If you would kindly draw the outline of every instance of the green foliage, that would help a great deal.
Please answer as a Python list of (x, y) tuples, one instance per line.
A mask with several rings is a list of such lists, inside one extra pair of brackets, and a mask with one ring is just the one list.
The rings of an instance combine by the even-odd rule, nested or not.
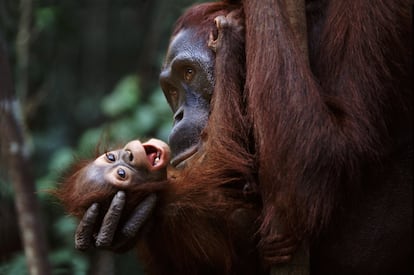
[(127, 76), (121, 80), (115, 88), (113, 92), (104, 98), (101, 103), (101, 107), (104, 114), (108, 115), (110, 117), (115, 117), (126, 111), (132, 110), (136, 106), (138, 102), (139, 90), (139, 82), (137, 76)]
[(40, 31), (53, 28), (55, 26), (56, 22), (56, 9), (53, 7), (42, 7), (44, 8), (40, 8), (35, 11), (35, 24), (36, 28)]
[[(95, 148), (104, 149), (119, 145), (136, 138), (143, 139), (155, 137), (166, 141), (172, 125), (172, 114), (161, 90), (158, 86), (157, 69), (165, 52), (173, 22), (185, 7), (196, 1), (184, 0), (171, 2), (153, 0), (150, 5), (141, 1), (98, 1), (86, 2), (81, 0), (55, 1), (38, 0), (33, 3), (33, 28), (30, 34), (28, 87), (27, 98), (20, 98), (27, 123), (27, 137), (32, 149), (33, 170), (42, 211), (43, 224), (47, 233), (50, 260), (54, 274), (86, 274), (95, 268), (90, 263), (91, 252), (81, 253), (74, 249), (73, 237), (77, 222), (63, 212), (62, 207), (45, 190), (56, 188), (64, 173), (77, 158), (94, 157)], [(19, 1), (10, 1), (13, 13), (8, 15), (6, 10), (0, 14), (9, 16), (0, 19), (0, 33), (10, 50), (9, 60), (13, 64), (17, 58), (14, 43), (19, 24)], [(20, 251), (8, 260), (0, 263), (0, 275), (28, 274), (24, 253)], [(115, 257), (116, 267), (115, 274), (140, 274), (139, 267), (134, 253)], [(3, 181), (0, 175), (0, 203), (13, 205), (13, 191), (9, 182)], [(162, 20), (156, 20), (164, 14), (169, 14)]]
[(51, 263), (53, 263), (53, 270), (52, 275), (67, 275), (71, 274), (76, 275), (86, 275), (89, 267), (87, 261), (79, 252), (73, 251), (66, 249), (60, 249), (62, 250), (57, 250), (52, 253), (49, 258)]
[(141, 97), (141, 91), (137, 76), (126, 76), (118, 83), (113, 91), (107, 96), (103, 98), (100, 104), (102, 113), (107, 114), (107, 119), (97, 127), (86, 129), (80, 137), (76, 151), (78, 155), (85, 157), (87, 156), (91, 157), (94, 150), (98, 144), (103, 144), (103, 146), (111, 146), (106, 143), (117, 145), (136, 138), (143, 139), (147, 137), (156, 137), (167, 141), (169, 131), (171, 128), (171, 112), (160, 89), (157, 90), (152, 94), (147, 102), (138, 102)]
[(94, 128), (86, 129), (84, 133), (81, 136), (78, 143), (78, 147), (76, 151), (77, 151), (80, 156), (86, 156), (84, 155), (91, 157), (92, 155), (91, 153), (99, 142), (101, 138), (102, 134), (102, 127), (98, 127)]
[(5, 275), (13, 275), (17, 274), (22, 275), (28, 275), (28, 273), (25, 256), (21, 254), (19, 254), (14, 257), (7, 263), (3, 265), (0, 266), (0, 274)]
[(6, 197), (8, 198), (12, 196), (13, 192), (10, 182), (3, 180), (5, 179), (0, 178), (0, 198), (3, 199)]
[(156, 91), (155, 90), (150, 99), (149, 104), (152, 108), (154, 116), (152, 117), (156, 118), (158, 127), (155, 136), (163, 140), (167, 140), (172, 127), (172, 112), (167, 104), (163, 92), (159, 86)]
[(55, 233), (56, 231), (56, 236), (60, 239), (66, 240), (70, 240), (70, 244), (72, 245), (73, 243), (73, 239), (67, 237), (72, 235), (75, 230), (77, 225), (75, 218), (67, 216), (62, 216), (58, 218), (57, 218), (56, 222), (53, 225), (53, 229)]
[(67, 169), (68, 169), (73, 159), (73, 151), (71, 148), (67, 147), (62, 147), (52, 154), (49, 164), (49, 169), (52, 173), (56, 174), (60, 174)]

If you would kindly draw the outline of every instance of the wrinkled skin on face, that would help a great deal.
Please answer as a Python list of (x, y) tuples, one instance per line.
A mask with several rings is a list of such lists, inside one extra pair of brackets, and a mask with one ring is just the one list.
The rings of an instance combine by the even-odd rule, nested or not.
[(173, 128), (169, 137), (169, 143), (172, 154), (171, 165), (177, 167), (183, 167), (188, 159), (199, 149), (200, 143), (200, 135), (206, 125), (210, 111), (210, 103), (214, 87), (214, 69), (215, 59), (213, 51), (209, 49), (206, 40), (203, 36), (197, 35), (197, 32), (191, 29), (183, 29), (172, 38), (162, 69), (160, 76), (160, 83), (167, 100), (174, 114), (174, 123)]

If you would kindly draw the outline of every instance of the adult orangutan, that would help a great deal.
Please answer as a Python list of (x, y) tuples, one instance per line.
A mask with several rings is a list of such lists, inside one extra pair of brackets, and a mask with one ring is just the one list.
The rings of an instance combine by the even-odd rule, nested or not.
[[(207, 131), (203, 134), (205, 142), (190, 162), (188, 169), (180, 170), (174, 167), (170, 167), (167, 183), (162, 174), (168, 155), (162, 152), (169, 151), (152, 140), (140, 145), (139, 141), (130, 142), (122, 149), (111, 151), (102, 155), (93, 161), (82, 162), (76, 166), (72, 175), (68, 177), (56, 193), (70, 214), (80, 217), (85, 210), (87, 213), (77, 230), (76, 246), (80, 249), (86, 249), (93, 241), (96, 246), (104, 247), (110, 244), (113, 234), (117, 237), (115, 250), (122, 250), (136, 245), (141, 258), (150, 274), (265, 274), (265, 268), (262, 264), (257, 251), (257, 239), (254, 235), (258, 228), (256, 220), (260, 212), (260, 202), (251, 185), (253, 180), (251, 163), (254, 159), (239, 142), (243, 140), (248, 143), (248, 130), (245, 126), (242, 117), (237, 118), (240, 123), (232, 128), (224, 129), (226, 124), (219, 123), (219, 119), (241, 115), (244, 107), (240, 102), (234, 101), (232, 105), (212, 111), (211, 122), (217, 120), (217, 129), (223, 137), (228, 136), (226, 145), (210, 137), (213, 132)], [(227, 70), (236, 66), (239, 57), (243, 56), (243, 31), (240, 7), (227, 17), (220, 17), (210, 23), (215, 29), (215, 35), (206, 36), (217, 55), (217, 61), (223, 61), (216, 68), (216, 73), (222, 75)], [(242, 68), (228, 73), (230, 88), (222, 87), (223, 92), (214, 97), (221, 102), (226, 98), (238, 97), (243, 91), (244, 73)], [(221, 159), (222, 151), (235, 146), (241, 147), (231, 158)], [(148, 216), (148, 225), (138, 239), (134, 235)], [(288, 254), (292, 254), (295, 244), (289, 240), (283, 244)], [(186, 43), (198, 38), (192, 35), (183, 37)], [(158, 203), (154, 209), (155, 196), (144, 197), (152, 192), (156, 195)], [(110, 205), (110, 198), (115, 195), (117, 188), (123, 191), (118, 192)], [(119, 229), (114, 228), (113, 223), (123, 224)], [(233, 140), (230, 135), (238, 136), (238, 140)], [(104, 216), (102, 210), (106, 211), (109, 207), (108, 213)], [(155, 157), (159, 151), (160, 161)], [(230, 107), (235, 113), (228, 112)], [(124, 213), (119, 212), (124, 207)], [(134, 218), (128, 219), (129, 214)], [(138, 204), (137, 211), (133, 211)]]
[[(221, 239), (212, 228), (232, 230), (246, 236), (257, 227), (238, 217), (223, 225), (223, 216), (240, 209), (253, 209), (248, 216), (257, 214), (259, 243), (258, 248), (263, 261), (270, 264), (286, 261), (291, 253), (291, 239), (285, 240), (274, 224), (275, 219), (298, 240), (310, 237), (311, 274), (409, 274), (414, 271), (411, 263), (412, 253), (412, 69), (410, 1), (306, 1), (309, 57), (304, 55), (286, 16), (285, 2), (273, 0), (261, 1), (246, 0), (197, 5), (190, 9), (178, 20), (161, 73), (161, 85), (174, 114), (174, 125), (169, 141), (172, 152), (172, 165), (176, 169), (169, 175), (177, 184), (175, 203), (201, 186), (198, 201), (205, 206), (216, 197), (225, 206), (222, 211), (213, 207), (211, 218), (190, 221), (177, 213), (168, 212), (168, 204), (158, 203), (146, 226), (159, 230), (138, 236), (144, 244), (147, 262), (162, 274), (162, 264), (169, 263), (177, 270), (185, 270), (186, 265), (203, 253), (216, 260), (210, 263), (229, 263), (222, 269), (209, 268), (217, 273), (235, 273), (240, 258), (227, 259), (221, 254), (223, 245), (206, 245)], [(178, 243), (171, 255), (164, 250), (163, 243), (173, 237), (162, 230), (160, 218), (167, 218), (169, 227), (179, 226), (180, 232), (171, 231), (167, 233), (203, 240), (190, 250), (190, 242)], [(218, 16), (226, 16), (240, 9), (240, 23), (244, 18), (245, 36), (238, 40), (241, 24), (234, 23), (234, 15), (216, 20), (219, 32), (213, 20)], [(231, 194), (249, 194), (257, 190), (260, 202)], [(197, 203), (186, 204), (186, 211), (197, 213)], [(118, 245), (117, 234), (114, 241), (109, 237), (104, 245)], [(228, 247), (237, 255), (241, 250), (232, 242)], [(203, 271), (191, 265), (190, 272), (197, 274)], [(220, 46), (220, 37), (226, 42), (226, 37), (233, 40)], [(186, 225), (192, 225), (194, 230), (188, 232)], [(229, 26), (232, 31), (220, 33)], [(107, 214), (110, 220), (111, 208)]]

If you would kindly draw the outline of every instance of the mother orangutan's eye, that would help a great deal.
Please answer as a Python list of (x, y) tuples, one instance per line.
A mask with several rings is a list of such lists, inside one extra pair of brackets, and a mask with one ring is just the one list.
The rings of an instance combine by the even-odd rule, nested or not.
[(193, 78), (195, 73), (195, 70), (189, 67), (188, 66), (185, 70), (184, 75), (184, 79), (186, 82), (190, 82)]
[(106, 157), (110, 162), (114, 162), (116, 159), (114, 154), (112, 153), (105, 153)]

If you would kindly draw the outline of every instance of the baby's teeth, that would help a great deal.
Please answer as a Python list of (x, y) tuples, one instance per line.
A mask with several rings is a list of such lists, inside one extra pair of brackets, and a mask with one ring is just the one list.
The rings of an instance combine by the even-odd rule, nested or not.
[(160, 152), (157, 152), (156, 158), (154, 160), (153, 166), (154, 164), (154, 166), (157, 165), (160, 160)]

